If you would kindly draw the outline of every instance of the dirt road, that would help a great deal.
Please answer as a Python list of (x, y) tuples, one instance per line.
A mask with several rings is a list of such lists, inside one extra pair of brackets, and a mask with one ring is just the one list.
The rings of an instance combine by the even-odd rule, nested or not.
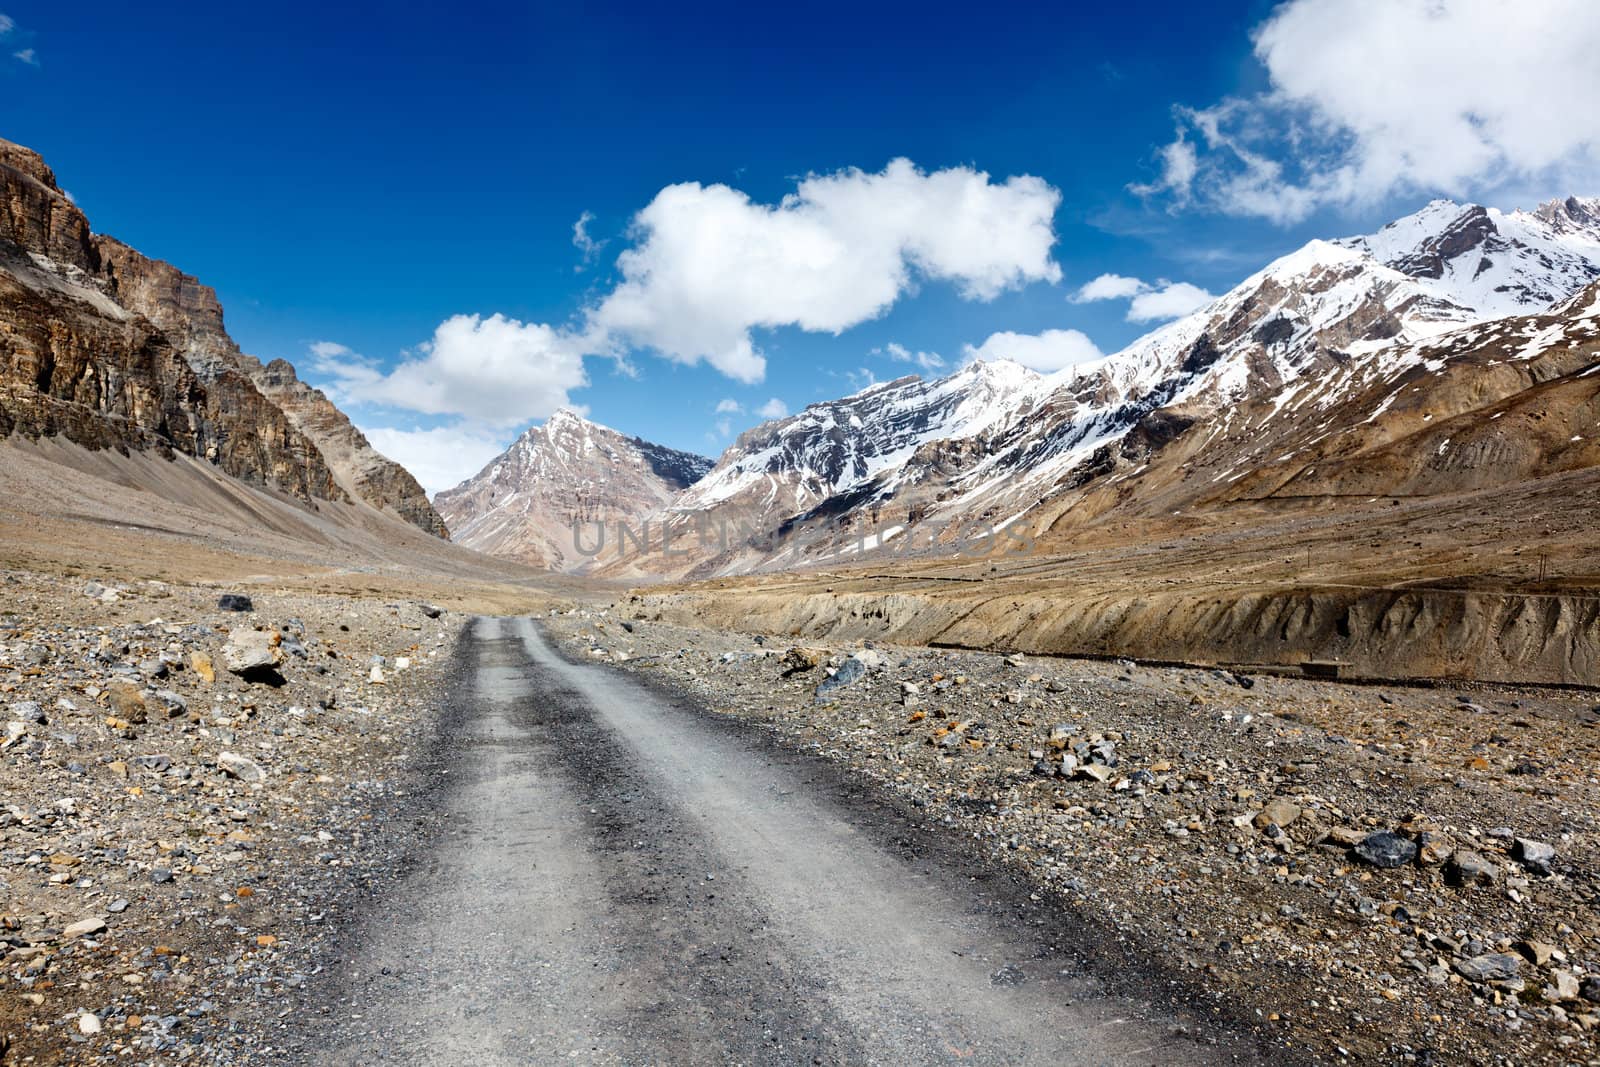
[(427, 1064), (614, 1063), (1153, 1064), (1259, 1062), (1262, 1053), (1152, 1004), (1111, 993), (1082, 966), (1072, 922), (1009, 881), (962, 859), (948, 842), (867, 799), (816, 758), (784, 751), (767, 739), (669, 699), (609, 669), (562, 660), (528, 620), (480, 619), (463, 636), (455, 725), (437, 798), (440, 832), (426, 835), (393, 885), (375, 894), (339, 972), (320, 986), (326, 1012), (294, 1034), (300, 1061)]

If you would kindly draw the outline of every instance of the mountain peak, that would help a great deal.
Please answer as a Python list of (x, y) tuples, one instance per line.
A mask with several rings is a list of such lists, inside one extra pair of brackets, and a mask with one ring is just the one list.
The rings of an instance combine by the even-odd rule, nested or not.
[(596, 522), (614, 528), (619, 521), (634, 528), (674, 496), (703, 477), (713, 464), (709, 459), (626, 435), (594, 422), (569, 407), (560, 408), (522, 434), (512, 446), (473, 477), (434, 498), (457, 543), (478, 550), (561, 571), (581, 571), (594, 562), (574, 545), (573, 523), (592, 531)]

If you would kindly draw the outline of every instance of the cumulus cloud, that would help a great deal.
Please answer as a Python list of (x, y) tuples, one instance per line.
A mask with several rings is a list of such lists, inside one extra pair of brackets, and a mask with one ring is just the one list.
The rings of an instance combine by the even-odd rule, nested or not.
[(474, 475), (503, 452), (510, 442), (509, 434), (495, 432), (468, 422), (425, 429), (408, 429), (380, 426), (363, 426), (362, 431), (377, 451), (405, 467), (418, 481), (430, 496), (459, 484)]
[(1209, 291), (1189, 283), (1166, 283), (1161, 288), (1153, 288), (1132, 297), (1126, 317), (1127, 321), (1137, 323), (1180, 318), (1212, 302), (1216, 297)]
[(1545, 0), (1519, 5), (1493, 0), (1287, 0), (1253, 33), (1254, 53), (1267, 75), (1269, 90), (1252, 96), (1229, 97), (1207, 108), (1179, 107), (1175, 139), (1158, 152), (1159, 176), (1133, 191), (1227, 213), (1292, 223), (1325, 206), (1360, 206), (1396, 194), (1435, 193), (1466, 197), (1515, 184), (1540, 184), (1551, 194), (1588, 186), (1600, 178), (1600, 112), (1577, 103), (1600, 98), (1600, 10), (1589, 0)]
[(1006, 359), (1041, 372), (1050, 373), (1079, 363), (1101, 358), (1104, 354), (1084, 333), (1070, 329), (1051, 329), (1035, 335), (1020, 334), (1008, 331), (991, 334), (980, 346), (967, 345), (965, 351), (969, 359), (986, 360)]
[(1205, 289), (1186, 282), (1171, 282), (1163, 278), (1152, 284), (1138, 278), (1113, 274), (1102, 274), (1077, 290), (1069, 299), (1077, 303), (1124, 299), (1130, 300), (1126, 321), (1137, 323), (1165, 320), (1182, 317), (1214, 300), (1214, 295)]
[(945, 360), (937, 353), (922, 351), (913, 352), (905, 346), (895, 342), (890, 342), (881, 349), (874, 349), (871, 354), (882, 354), (896, 362), (913, 363), (924, 371), (933, 371), (945, 367)]
[(1145, 291), (1150, 287), (1140, 279), (1111, 273), (1102, 274), (1079, 288), (1070, 298), (1074, 303), (1082, 303), (1116, 299), (1127, 299)]
[(790, 412), (786, 404), (780, 398), (771, 398), (756, 410), (756, 414), (762, 418), (768, 420), (785, 418)]
[(920, 279), (953, 283), (964, 299), (985, 301), (1033, 281), (1057, 281), (1061, 273), (1051, 257), (1059, 192), (1037, 177), (1020, 176), (996, 184), (987, 173), (962, 166), (928, 173), (899, 158), (876, 174), (855, 169), (807, 177), (776, 206), (753, 202), (745, 193), (724, 185), (679, 184), (666, 187), (634, 219), (635, 244), (617, 258), (623, 281), (590, 312), (591, 325), (618, 343), (650, 348), (667, 358), (690, 365), (704, 361), (736, 380), (755, 383), (764, 377), (765, 359), (751, 333), (791, 325), (806, 331), (836, 333), (883, 314)]
[(483, 425), (506, 427), (541, 418), (570, 403), (567, 394), (587, 384), (582, 352), (592, 345), (584, 338), (542, 324), (525, 323), (496, 314), (489, 317), (457, 315), (439, 324), (432, 339), (419, 347), (419, 351), (389, 370), (335, 342), (318, 342), (311, 347), (313, 370), (342, 402), (375, 405), (435, 415), (455, 415)]
[(715, 408), (716, 413), (721, 414), (735, 414), (742, 413), (743, 409), (741, 404), (733, 398), (722, 398), (717, 404)]

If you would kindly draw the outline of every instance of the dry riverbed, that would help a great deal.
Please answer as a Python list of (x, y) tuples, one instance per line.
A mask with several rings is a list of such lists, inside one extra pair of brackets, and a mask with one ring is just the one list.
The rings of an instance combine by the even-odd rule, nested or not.
[[(382, 601), (286, 592), (258, 582), (239, 588), (89, 580), (0, 571), (0, 1026), (5, 1063), (249, 1062), (268, 1050), (264, 1029), (326, 960), (330, 913), (388, 838), (381, 814), (395, 806), (404, 768), (430, 730), (444, 663), (462, 619), (411, 600)], [(220, 606), (223, 594), (238, 591), (252, 600), (229, 611)]]
[(1378, 688), (1201, 670), (900, 647), (798, 648), (789, 640), (686, 628), (635, 618), (623, 604), (611, 612), (579, 610), (544, 620), (569, 654), (635, 672), (859, 771), (893, 799), (1027, 874), (1045, 892), (1145, 958), (1187, 976), (1226, 1014), (1252, 1022), (1280, 1046), (1337, 1062), (1561, 1064), (1600, 1062), (1600, 901), (1596, 895), (1600, 693), (1496, 687)]

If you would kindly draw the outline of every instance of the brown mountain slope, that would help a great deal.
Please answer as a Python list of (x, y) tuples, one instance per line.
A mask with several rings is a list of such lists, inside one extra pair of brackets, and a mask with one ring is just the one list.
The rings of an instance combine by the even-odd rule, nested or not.
[(86, 446), (170, 450), (204, 458), (234, 477), (308, 501), (358, 499), (401, 516), (433, 534), (443, 535), (443, 525), (414, 479), (377, 453), (332, 405), (280, 372), (268, 375), (229, 338), (214, 291), (182, 272), (103, 235), (95, 235), (37, 153), (0, 139), (0, 434), (61, 435)]

